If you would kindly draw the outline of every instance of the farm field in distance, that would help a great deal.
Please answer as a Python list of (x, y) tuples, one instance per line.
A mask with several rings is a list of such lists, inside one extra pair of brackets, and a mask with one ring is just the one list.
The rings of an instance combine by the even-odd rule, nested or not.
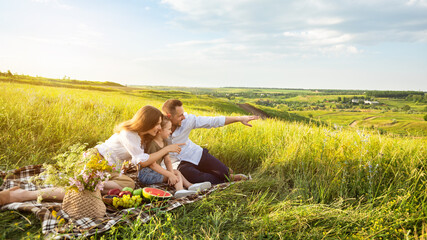
[[(292, 113), (292, 119), (313, 121), (345, 127), (350, 127), (364, 129), (368, 128), (383, 133), (389, 133), (403, 135), (418, 136), (427, 136), (427, 121), (423, 120), (427, 113), (427, 93), (423, 92), (397, 92), (372, 91), (366, 90), (322, 90), (316, 89), (312, 90), (300, 89), (278, 89), (232, 88), (183, 88), (161, 87), (147, 87), (151, 89), (168, 90), (177, 89), (199, 95), (208, 95), (221, 98), (225, 98), (234, 103), (248, 103), (256, 107), (269, 113), (271, 117), (286, 118)], [(374, 101), (378, 103), (369, 103)]]
[[(111, 136), (115, 125), (130, 118), (140, 107), (149, 104), (159, 108), (166, 99), (177, 98), (182, 100), (187, 112), (207, 116), (231, 115), (236, 116), (249, 114), (237, 104), (250, 104), (270, 117), (254, 121), (252, 129), (237, 123), (220, 128), (193, 130), (189, 138), (207, 149), (235, 171), (252, 175), (253, 180), (237, 183), (222, 191), (215, 192), (200, 201), (157, 215), (146, 225), (136, 219), (130, 225), (118, 224), (97, 239), (135, 239), (143, 237), (149, 239), (415, 239), (427, 232), (427, 196), (425, 187), (427, 183), (427, 136), (424, 118), (426, 114), (426, 94), (421, 92), (338, 90), (224, 88), (198, 88), (143, 86), (125, 86), (115, 83), (90, 82), (66, 79), (53, 79), (0, 73), (0, 170), (8, 170), (32, 164), (55, 163), (54, 158), (76, 143), (87, 143), (89, 148)], [(10, 211), (0, 211), (0, 238), (21, 239), (36, 239), (42, 237), (40, 221), (33, 214)], [(365, 104), (364, 100), (379, 103)]]

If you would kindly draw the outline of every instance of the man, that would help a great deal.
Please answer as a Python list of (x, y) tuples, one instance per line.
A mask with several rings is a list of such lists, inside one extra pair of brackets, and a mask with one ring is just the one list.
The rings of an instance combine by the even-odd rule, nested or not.
[(183, 174), (186, 179), (193, 183), (203, 182), (208, 181), (214, 184), (226, 182), (228, 179), (239, 180), (240, 176), (233, 175), (229, 168), (225, 166), (222, 162), (210, 154), (209, 154), (207, 149), (202, 148), (194, 143), (189, 139), (189, 135), (192, 129), (199, 128), (206, 128), (221, 127), (232, 123), (239, 122), (251, 128), (250, 121), (258, 119), (258, 116), (249, 116), (227, 117), (222, 116), (218, 117), (203, 117), (185, 113), (182, 102), (180, 100), (170, 99), (163, 104), (162, 111), (172, 122), (172, 134), (170, 138), (172, 144), (179, 143), (186, 143), (182, 147), (181, 152), (176, 157), (179, 162), (178, 170)]

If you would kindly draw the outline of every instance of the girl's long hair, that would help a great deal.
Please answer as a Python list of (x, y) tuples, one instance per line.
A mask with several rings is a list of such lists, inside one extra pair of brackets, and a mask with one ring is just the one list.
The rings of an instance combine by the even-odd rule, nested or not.
[(143, 141), (144, 136), (141, 135), (141, 133), (145, 132), (155, 127), (160, 119), (163, 119), (163, 115), (160, 110), (150, 105), (146, 105), (138, 110), (132, 119), (125, 121), (121, 123), (115, 127), (114, 132), (118, 133), (123, 130), (133, 131), (138, 133)]

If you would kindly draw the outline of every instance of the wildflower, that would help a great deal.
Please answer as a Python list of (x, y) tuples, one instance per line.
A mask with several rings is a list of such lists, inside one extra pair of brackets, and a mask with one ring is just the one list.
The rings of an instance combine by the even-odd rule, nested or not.
[(77, 181), (75, 178), (71, 178), (71, 176), (69, 179), (70, 185), (75, 185)]
[(57, 213), (54, 209), (52, 212), (52, 216), (56, 218), (57, 217)]
[(41, 203), (43, 199), (42, 195), (39, 195), (37, 198), (37, 203), (41, 204), (39, 203)]
[(85, 171), (82, 175), (84, 182), (87, 183), (89, 179), (89, 175), (85, 174), (87, 173)]
[(104, 182), (103, 181), (99, 181), (97, 185), (95, 186), (95, 190), (99, 190), (102, 191), (104, 187)]
[(104, 178), (104, 172), (100, 171), (97, 171), (96, 175), (100, 178), (102, 178), (100, 179)]
[(83, 185), (80, 181), (76, 181), (75, 184), (76, 188), (77, 187), (79, 191), (83, 191), (84, 190), (84, 186)]

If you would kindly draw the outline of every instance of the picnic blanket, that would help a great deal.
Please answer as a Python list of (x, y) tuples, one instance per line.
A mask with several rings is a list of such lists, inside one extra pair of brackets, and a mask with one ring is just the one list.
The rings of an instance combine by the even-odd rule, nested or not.
[[(66, 212), (62, 211), (62, 202), (45, 202), (37, 203), (37, 201), (18, 202), (5, 205), (0, 208), (0, 210), (14, 210), (26, 212), (31, 212), (37, 216), (42, 222), (42, 231), (46, 238), (53, 239), (66, 239), (83, 236), (85, 237), (107, 231), (114, 225), (120, 222), (129, 224), (136, 219), (145, 223), (149, 221), (152, 216), (161, 211), (169, 211), (186, 204), (198, 201), (214, 191), (219, 189), (223, 189), (229, 186), (229, 183), (222, 183), (214, 186), (198, 194), (183, 198), (170, 200), (165, 202), (155, 202), (146, 204), (139, 207), (119, 210), (107, 206), (107, 213), (103, 218), (97, 219), (86, 218), (76, 219), (71, 219)], [(32, 191), (45, 188), (54, 187), (50, 185), (37, 186), (31, 183), (30, 179), (39, 174), (44, 170), (41, 165), (32, 165), (5, 172), (0, 170), (0, 176), (4, 181), (0, 188), (2, 190), (16, 186), (20, 186), (20, 188)], [(176, 192), (165, 184), (150, 185), (150, 186), (166, 190), (172, 193)], [(136, 180), (137, 176), (136, 168), (133, 167), (128, 170), (127, 175)], [(137, 187), (144, 187), (138, 184)]]

